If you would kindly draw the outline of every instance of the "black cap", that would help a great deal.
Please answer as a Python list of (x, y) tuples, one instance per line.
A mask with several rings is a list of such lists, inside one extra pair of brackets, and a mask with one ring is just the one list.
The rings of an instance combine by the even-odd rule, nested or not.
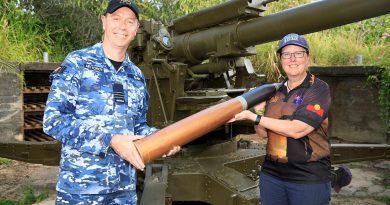
[(107, 8), (106, 12), (104, 14), (110, 13), (110, 14), (114, 12), (118, 9), (122, 7), (127, 7), (131, 9), (134, 13), (136, 16), (138, 20), (139, 18), (139, 11), (138, 7), (135, 3), (134, 0), (110, 0), (110, 1)]

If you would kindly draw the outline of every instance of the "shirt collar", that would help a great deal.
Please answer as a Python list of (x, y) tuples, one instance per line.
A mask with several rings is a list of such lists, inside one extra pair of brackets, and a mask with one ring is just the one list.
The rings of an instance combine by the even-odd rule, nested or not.
[[(307, 74), (304, 81), (297, 87), (309, 87), (313, 85), (314, 84), (315, 76), (308, 71), (306, 72)], [(287, 82), (288, 78), (287, 77), (283, 80), (282, 84), (283, 83), (284, 86), (286, 82)]]
[[(95, 52), (99, 55), (97, 56), (103, 56), (108, 60), (107, 56), (105, 54), (103, 49), (102, 42), (100, 42), (96, 44), (95, 45), (97, 51)], [(125, 56), (125, 58), (123, 62), (122, 67), (126, 68), (124, 69), (127, 70), (125, 69), (131, 66), (129, 65), (133, 63), (130, 61), (128, 53), (126, 51)]]

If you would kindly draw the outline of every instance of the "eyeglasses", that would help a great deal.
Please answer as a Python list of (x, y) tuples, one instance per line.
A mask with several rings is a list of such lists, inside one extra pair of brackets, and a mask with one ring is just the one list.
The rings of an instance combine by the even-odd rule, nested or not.
[(291, 53), (289, 52), (285, 52), (281, 53), (280, 57), (283, 59), (290, 59), (293, 55), (296, 58), (303, 58), (306, 52), (307, 51), (298, 51), (296, 52)]

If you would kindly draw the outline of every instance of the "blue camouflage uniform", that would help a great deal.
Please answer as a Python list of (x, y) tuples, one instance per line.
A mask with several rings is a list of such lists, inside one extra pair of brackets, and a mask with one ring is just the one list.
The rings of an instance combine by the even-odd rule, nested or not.
[(72, 194), (107, 194), (125, 190), (135, 192), (136, 184), (136, 173), (134, 167), (114, 152), (109, 146), (112, 138), (115, 134), (134, 135), (148, 135), (158, 130), (147, 125), (146, 118), (148, 102), (148, 95), (144, 77), (140, 69), (130, 61), (127, 54), (122, 66), (116, 71), (110, 61), (105, 55), (100, 42), (91, 47), (76, 51), (69, 54), (59, 68), (50, 75), (52, 83), (45, 110), (43, 124), (44, 132), (58, 140), (62, 143), (59, 179), (57, 185), (57, 191)]

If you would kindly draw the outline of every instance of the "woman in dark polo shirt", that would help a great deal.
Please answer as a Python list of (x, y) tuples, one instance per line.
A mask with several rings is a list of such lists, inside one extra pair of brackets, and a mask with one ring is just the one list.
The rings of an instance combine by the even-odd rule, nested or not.
[(266, 158), (262, 167), (260, 177), (260, 199), (262, 205), (322, 205), (329, 204), (331, 193), (330, 172), (331, 168), (330, 155), (330, 145), (328, 135), (328, 113), (331, 100), (329, 86), (323, 81), (308, 72), (308, 66), (310, 62), (309, 53), (309, 47), (304, 37), (297, 34), (288, 34), (281, 40), (277, 52), (280, 57), (281, 64), (287, 76), (282, 86), (276, 94), (266, 102), (255, 106), (255, 111), (265, 107), (265, 115), (256, 114), (249, 111), (244, 111), (236, 115), (232, 121), (239, 120), (254, 120), (256, 132), (262, 137), (268, 137)]

